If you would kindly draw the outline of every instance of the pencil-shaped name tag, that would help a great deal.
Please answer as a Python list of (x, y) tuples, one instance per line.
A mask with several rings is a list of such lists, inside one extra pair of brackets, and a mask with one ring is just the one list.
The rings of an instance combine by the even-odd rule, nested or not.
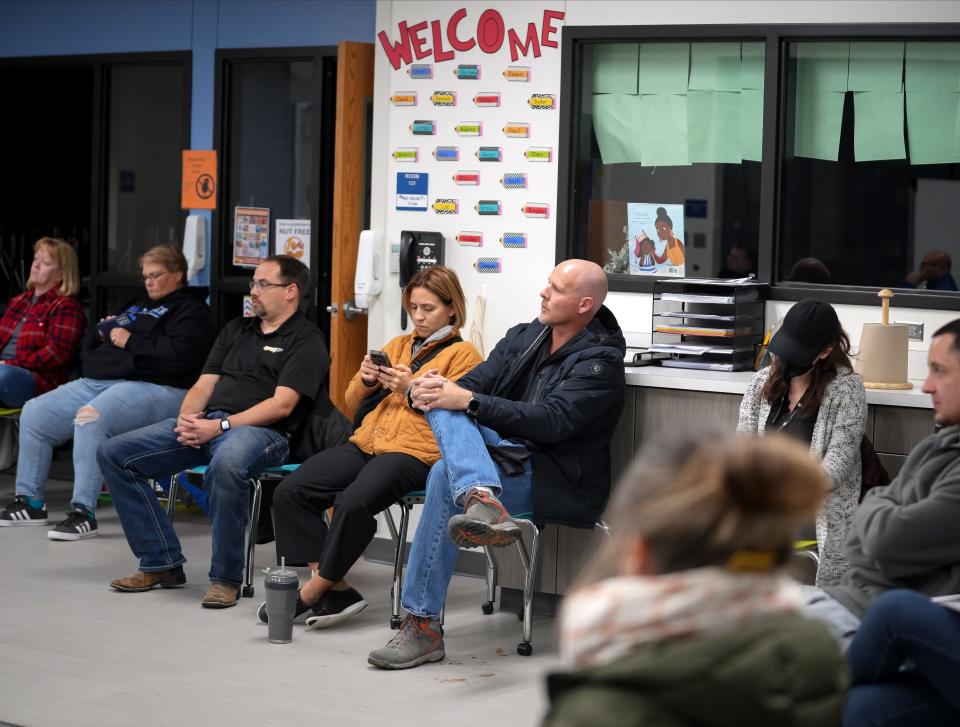
[(418, 80), (433, 79), (433, 64), (413, 64), (407, 68), (407, 72), (411, 79)]
[(433, 153), (434, 158), (439, 162), (442, 161), (459, 161), (459, 148), (455, 146), (437, 146)]
[(456, 92), (452, 91), (436, 91), (429, 97), (434, 106), (443, 107), (451, 107), (456, 106)]
[(505, 136), (512, 138), (528, 138), (530, 135), (530, 126), (528, 123), (516, 122), (511, 122), (503, 127), (503, 132)]
[(520, 82), (529, 82), (530, 78), (530, 67), (526, 66), (508, 66), (503, 72), (504, 78), (509, 81)]
[(389, 97), (394, 106), (417, 106), (417, 92), (397, 92)]
[(480, 173), (477, 171), (459, 171), (452, 177), (455, 184), (463, 186), (472, 186), (479, 185), (480, 181)]
[(502, 159), (502, 151), (500, 147), (485, 147), (481, 146), (476, 153), (477, 159), (482, 162), (500, 162)]
[(415, 135), (436, 135), (436, 125), (435, 121), (429, 120), (414, 120), (408, 127), (411, 132)]
[(527, 188), (527, 173), (505, 173), (500, 181), (504, 188), (509, 189), (523, 189)]
[(418, 162), (418, 148), (414, 147), (403, 147), (395, 149), (392, 155), (396, 162)]
[(472, 98), (477, 107), (500, 107), (500, 92), (486, 92), (477, 95)]
[(523, 153), (526, 159), (531, 162), (548, 162), (552, 161), (552, 148), (548, 147), (530, 147)]
[(542, 110), (551, 110), (555, 108), (555, 95), (551, 94), (534, 94), (528, 99), (528, 103), (531, 109)]
[(482, 135), (482, 122), (462, 122), (453, 127), (458, 136), (469, 136), (473, 137)]
[(483, 233), (480, 231), (463, 231), (455, 236), (455, 240), (462, 246), (467, 246), (480, 247), (483, 243)]
[(479, 257), (474, 264), (474, 268), (481, 273), (501, 273), (501, 259), (496, 257)]
[(549, 205), (541, 203), (528, 203), (522, 207), (522, 211), (525, 216), (529, 218), (549, 218)]
[(479, 200), (475, 208), (476, 212), (480, 215), (501, 215), (501, 202), (498, 200)]
[(527, 234), (520, 232), (506, 232), (500, 238), (501, 244), (506, 248), (527, 248)]
[(454, 70), (454, 75), (460, 80), (480, 80), (480, 66), (475, 64), (459, 64)]
[(459, 203), (457, 199), (445, 198), (439, 198), (434, 201), (432, 208), (436, 214), (457, 214), (459, 210)]

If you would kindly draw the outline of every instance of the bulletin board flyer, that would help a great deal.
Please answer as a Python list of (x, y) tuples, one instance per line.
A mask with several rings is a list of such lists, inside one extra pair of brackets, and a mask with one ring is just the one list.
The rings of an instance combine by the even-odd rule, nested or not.
[(243, 207), (237, 206), (235, 210), (233, 265), (247, 267), (257, 267), (269, 254), (270, 208)]
[(684, 229), (684, 208), (683, 204), (649, 203), (627, 203), (627, 225), (629, 249), (629, 270), (632, 275), (653, 275), (679, 277), (685, 277), (685, 250), (683, 241)]

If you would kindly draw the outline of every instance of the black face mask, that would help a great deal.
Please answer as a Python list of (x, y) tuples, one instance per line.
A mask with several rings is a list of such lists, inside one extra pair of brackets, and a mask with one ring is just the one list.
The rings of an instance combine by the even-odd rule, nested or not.
[(812, 365), (797, 365), (782, 358), (779, 358), (779, 368), (782, 379), (787, 383), (794, 377), (802, 376), (813, 368)]

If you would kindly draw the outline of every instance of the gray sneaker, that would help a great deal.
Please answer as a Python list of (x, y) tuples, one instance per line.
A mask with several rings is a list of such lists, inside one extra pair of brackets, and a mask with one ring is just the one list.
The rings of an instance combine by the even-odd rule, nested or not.
[(368, 663), (381, 669), (396, 670), (412, 668), (428, 662), (436, 662), (445, 658), (442, 625), (437, 621), (408, 614), (404, 619), (398, 632), (384, 647), (371, 651), (368, 657)]
[(506, 546), (515, 542), (521, 535), (520, 527), (511, 517), (499, 500), (483, 490), (472, 490), (466, 497), (465, 513), (452, 516), (448, 522), (448, 535), (457, 545), (467, 548), (483, 546)]

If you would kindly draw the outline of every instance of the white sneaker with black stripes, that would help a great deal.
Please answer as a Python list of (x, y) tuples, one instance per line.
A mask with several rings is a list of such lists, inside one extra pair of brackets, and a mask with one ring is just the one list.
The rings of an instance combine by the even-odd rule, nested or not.
[(19, 494), (14, 500), (0, 511), (0, 526), (42, 525), (48, 522), (47, 512), (44, 507), (36, 508), (30, 506), (28, 497)]
[(68, 517), (48, 532), (48, 539), (69, 541), (85, 539), (98, 535), (98, 527), (94, 514), (81, 507), (76, 507), (68, 513)]

